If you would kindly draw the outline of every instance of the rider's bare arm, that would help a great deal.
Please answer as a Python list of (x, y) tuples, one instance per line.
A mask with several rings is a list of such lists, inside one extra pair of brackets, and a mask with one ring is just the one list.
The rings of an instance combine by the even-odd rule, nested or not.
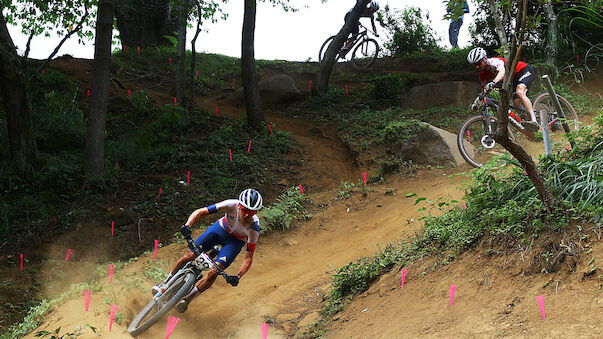
[(236, 275), (240, 278), (249, 270), (253, 261), (253, 258), (254, 252), (250, 251), (247, 251), (245, 257), (244, 261)]
[(188, 219), (186, 225), (191, 226), (202, 216), (204, 215), (216, 213), (225, 211), (226, 208), (228, 203), (228, 199), (224, 201), (206, 207), (200, 208), (196, 210), (192, 213), (191, 214)]
[(378, 36), (375, 23), (374, 17), (372, 14), (371, 17), (370, 16), (373, 32), (374, 32), (376, 36)]

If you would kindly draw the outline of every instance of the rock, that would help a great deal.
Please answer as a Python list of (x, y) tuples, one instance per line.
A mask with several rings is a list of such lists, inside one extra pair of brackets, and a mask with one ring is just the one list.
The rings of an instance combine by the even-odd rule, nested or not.
[(599, 298), (601, 299), (598, 299), (597, 303), (600, 308), (603, 308), (603, 298)]
[(403, 103), (403, 107), (417, 109), (425, 109), (431, 107), (444, 107), (450, 105), (464, 107), (469, 107), (481, 89), (479, 83), (470, 81), (448, 81), (446, 82), (434, 83), (413, 87), (409, 92), (404, 95)]
[[(461, 155), (457, 145), (456, 135), (425, 123), (421, 123), (428, 126), (418, 134), (409, 138), (405, 146), (401, 148), (398, 154), (404, 160), (411, 160), (415, 163), (433, 165), (444, 165), (450, 162), (458, 166), (465, 163), (464, 159)], [(465, 147), (470, 156), (474, 157), (474, 147), (468, 143)]]
[(305, 316), (298, 324), (298, 328), (302, 329), (306, 327), (317, 320), (318, 320), (320, 312), (312, 312)]
[(279, 323), (287, 322), (294, 319), (298, 318), (301, 315), (298, 313), (294, 313), (290, 314), (281, 314), (276, 317), (276, 321)]
[(289, 184), (287, 179), (283, 179), (279, 181), (278, 180), (277, 184), (283, 186), (288, 186)]
[[(261, 103), (263, 106), (267, 106), (275, 104), (281, 104), (290, 102), (302, 94), (295, 85), (293, 78), (285, 74), (280, 74), (259, 82), (258, 85), (261, 99)], [(243, 90), (242, 89), (235, 92), (229, 99), (231, 103), (240, 105), (244, 104)]]

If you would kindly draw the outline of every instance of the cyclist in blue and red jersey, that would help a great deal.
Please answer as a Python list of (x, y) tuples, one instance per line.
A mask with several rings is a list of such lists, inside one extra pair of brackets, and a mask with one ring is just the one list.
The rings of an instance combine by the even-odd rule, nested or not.
[[(479, 71), (479, 79), (484, 92), (488, 92), (500, 84), (504, 78), (506, 72), (505, 65), (505, 59), (498, 57), (488, 58), (486, 51), (482, 48), (478, 47), (473, 49), (468, 53), (467, 60), (475, 69)], [(531, 101), (527, 96), (527, 92), (531, 85), (535, 79), (535, 71), (529, 64), (519, 61), (514, 72), (513, 83), (515, 90), (513, 94), (513, 102), (514, 106), (519, 108), (522, 104), (530, 116), (531, 121), (523, 120), (522, 124), (528, 132), (535, 132), (539, 129), (538, 125)]]
[[(360, 18), (370, 18), (373, 31), (378, 38), (379, 36), (376, 29), (374, 18), (374, 13), (378, 11), (380, 7), (378, 1), (371, 1), (367, 7), (363, 11), (360, 16)], [(348, 50), (352, 47), (351, 45), (354, 41), (355, 37), (359, 34), (360, 30), (360, 26), (359, 22), (354, 24), (351, 36), (345, 43), (342, 49), (344, 52)], [(352, 12), (351, 8), (346, 14), (343, 21), (347, 23)]]
[[(204, 252), (219, 244), (222, 248), (217, 255), (216, 264), (225, 269), (233, 262), (245, 244), (246, 246), (246, 253), (244, 261), (236, 275), (226, 277), (227, 282), (233, 286), (237, 286), (241, 277), (249, 270), (253, 261), (253, 257), (260, 231), (259, 219), (256, 214), (262, 207), (262, 198), (259, 192), (253, 189), (247, 189), (240, 193), (239, 199), (230, 199), (205, 207), (195, 210), (189, 217), (186, 224), (181, 228), (181, 232), (186, 236), (191, 234), (190, 227), (203, 215), (221, 212), (225, 214), (196, 239), (196, 242)], [(200, 280), (190, 293), (181, 301), (177, 304), (176, 309), (181, 313), (185, 312), (190, 302), (197, 296), (209, 288), (216, 280), (218, 273), (213, 267), (204, 278)], [(190, 250), (177, 262), (164, 282), (152, 288), (153, 294), (164, 290), (164, 284), (179, 270), (187, 263), (195, 259), (197, 255)]]

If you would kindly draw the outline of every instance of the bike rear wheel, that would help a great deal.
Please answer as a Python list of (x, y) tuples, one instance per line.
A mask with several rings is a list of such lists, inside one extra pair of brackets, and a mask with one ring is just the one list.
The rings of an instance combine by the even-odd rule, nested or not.
[(351, 59), (352, 64), (357, 68), (362, 69), (367, 68), (373, 64), (377, 57), (379, 52), (379, 45), (376, 40), (372, 39), (363, 40), (354, 48)]
[(149, 328), (171, 309), (192, 290), (193, 286), (197, 279), (193, 272), (186, 272), (173, 282), (158, 299), (154, 297), (132, 321), (128, 328), (130, 335), (134, 336), (138, 336)]
[[(462, 125), (457, 135), (457, 144), (462, 157), (470, 164), (475, 167), (480, 167), (494, 156), (503, 154), (507, 151), (491, 137), (487, 132), (484, 116), (480, 115), (476, 115), (466, 120)], [(497, 126), (497, 120), (494, 116), (489, 118), (493, 133)], [(509, 128), (509, 136), (514, 141), (514, 136)]]
[[(535, 98), (533, 102), (533, 106), (539, 125), (540, 123), (540, 116), (539, 112), (542, 110), (546, 111), (548, 115), (548, 119), (547, 123), (550, 127), (552, 133), (564, 131), (562, 124), (562, 118), (558, 113), (551, 96), (549, 93), (542, 93)], [(573, 106), (566, 99), (559, 95), (557, 95), (566, 120), (569, 126), (570, 130), (579, 130), (579, 122), (577, 113)]]
[[(330, 37), (329, 37), (322, 45), (319, 51), (319, 56), (318, 61), (321, 62), (322, 62), (323, 59), (327, 49), (330, 44), (335, 38), (336, 37), (335, 35)], [(336, 61), (338, 57), (338, 55), (337, 54)]]

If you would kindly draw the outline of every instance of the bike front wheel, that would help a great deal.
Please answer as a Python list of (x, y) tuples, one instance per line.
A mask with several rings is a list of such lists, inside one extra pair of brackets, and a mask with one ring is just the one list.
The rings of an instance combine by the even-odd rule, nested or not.
[(335, 38), (336, 37), (335, 35), (330, 37), (322, 44), (322, 45), (319, 51), (319, 56), (318, 60), (320, 64), (324, 58), (324, 55), (330, 44)]
[(367, 68), (372, 65), (377, 58), (379, 51), (379, 45), (376, 40), (372, 39), (363, 40), (354, 48), (351, 59), (352, 64), (357, 68), (362, 69)]
[[(548, 118), (547, 123), (551, 132), (560, 132), (564, 130), (562, 125), (563, 119), (555, 107), (552, 96), (548, 93), (542, 93), (535, 98), (533, 102), (533, 108), (538, 122), (540, 125), (540, 116), (539, 112), (542, 110), (546, 111)], [(569, 102), (568, 100), (557, 94), (558, 99), (564, 114), (565, 120), (568, 124), (569, 129), (574, 131), (579, 129), (579, 122), (577, 113), (573, 106)]]
[(197, 279), (193, 272), (186, 272), (174, 281), (171, 285), (166, 288), (165, 292), (158, 298), (154, 297), (132, 321), (128, 328), (129, 334), (135, 337), (139, 335), (148, 329), (155, 323), (166, 313), (171, 309), (192, 290), (193, 286)]
[[(457, 144), (462, 157), (470, 164), (475, 167), (480, 167), (494, 156), (501, 155), (507, 151), (493, 139), (493, 134), (488, 133), (484, 116), (480, 115), (476, 115), (466, 120), (462, 125), (457, 135)], [(494, 117), (490, 117), (490, 121), (492, 132), (496, 131), (497, 125), (497, 119)], [(514, 136), (509, 128), (509, 136), (514, 141)]]

